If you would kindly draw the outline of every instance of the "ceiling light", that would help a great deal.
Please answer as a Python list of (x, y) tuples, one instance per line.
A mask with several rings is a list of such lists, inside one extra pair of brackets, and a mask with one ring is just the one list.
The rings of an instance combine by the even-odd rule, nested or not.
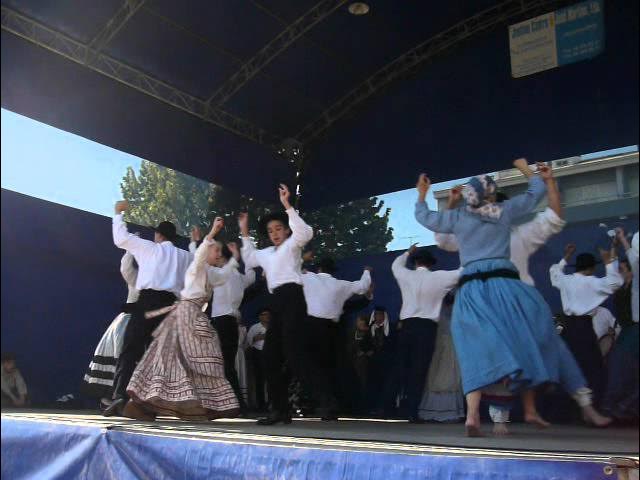
[(349, 12), (354, 15), (359, 16), (364, 15), (368, 13), (370, 9), (369, 5), (363, 2), (355, 2), (351, 4), (350, 4), (348, 8)]

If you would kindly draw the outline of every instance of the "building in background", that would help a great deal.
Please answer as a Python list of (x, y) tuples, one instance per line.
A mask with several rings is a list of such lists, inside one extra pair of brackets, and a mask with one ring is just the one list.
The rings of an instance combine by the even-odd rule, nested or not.
[[(593, 221), (605, 218), (633, 216), (638, 214), (639, 179), (639, 165), (638, 150), (634, 152), (624, 153), (599, 157), (590, 155), (556, 160), (552, 163), (562, 197), (565, 217), (569, 223)], [(515, 168), (498, 172), (494, 176), (500, 190), (511, 197), (525, 190), (526, 180)], [(449, 188), (433, 192), (440, 210), (446, 206)], [(546, 200), (538, 206), (538, 212), (546, 207)]]

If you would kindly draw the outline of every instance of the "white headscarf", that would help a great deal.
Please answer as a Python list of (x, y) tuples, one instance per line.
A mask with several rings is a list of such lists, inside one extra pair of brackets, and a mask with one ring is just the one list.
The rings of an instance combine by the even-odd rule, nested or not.
[[(369, 324), (372, 336), (375, 336), (375, 330), (380, 327), (375, 323), (375, 315), (376, 311), (374, 310), (371, 314)], [(385, 310), (384, 315), (384, 320), (383, 324), (384, 332), (384, 336), (387, 337), (389, 336), (389, 319), (388, 314)]]

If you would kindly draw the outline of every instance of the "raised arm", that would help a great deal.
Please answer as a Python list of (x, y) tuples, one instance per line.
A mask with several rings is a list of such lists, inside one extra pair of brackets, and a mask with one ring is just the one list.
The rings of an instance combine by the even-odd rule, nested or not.
[(351, 282), (347, 282), (347, 289), (349, 296), (356, 295), (363, 295), (369, 290), (371, 283), (371, 267), (365, 267), (365, 268), (361, 277), (358, 281)]
[(304, 221), (290, 204), (289, 200), (290, 198), (290, 193), (288, 188), (285, 184), (280, 184), (279, 189), (279, 194), (280, 200), (289, 218), (289, 226), (292, 233), (291, 237), (299, 248), (303, 248), (313, 237), (313, 229), (308, 225)]
[(559, 288), (567, 276), (564, 272), (564, 269), (576, 249), (575, 244), (568, 244), (565, 248), (564, 256), (559, 263), (552, 265), (549, 270), (550, 274), (551, 283), (553, 287)]
[(546, 186), (547, 192), (548, 206), (555, 214), (559, 219), (563, 219), (563, 212), (561, 202), (561, 198), (557, 183), (553, 175), (552, 168), (548, 165), (539, 161), (537, 164), (538, 171)]
[(540, 213), (531, 221), (518, 226), (512, 231), (512, 236), (516, 235), (523, 244), (527, 252), (532, 253), (545, 244), (550, 237), (558, 233), (564, 228), (566, 221), (559, 217), (552, 208), (548, 208)]
[(135, 235), (128, 232), (127, 225), (123, 218), (124, 213), (128, 207), (128, 202), (124, 201), (118, 201), (115, 207), (115, 215), (112, 224), (112, 232), (114, 244), (119, 248), (126, 250), (136, 257), (151, 253), (155, 247), (155, 242), (142, 239)]
[(510, 221), (525, 216), (534, 210), (546, 193), (546, 189), (544, 181), (539, 177), (535, 175), (528, 165), (527, 161), (521, 158), (514, 162), (514, 166), (522, 172), (529, 180), (528, 188), (526, 192), (502, 203), (503, 213)]
[(453, 233), (453, 228), (458, 218), (458, 210), (448, 210), (441, 212), (431, 211), (426, 201), (426, 196), (431, 184), (430, 180), (425, 174), (421, 174), (417, 182), (418, 198), (415, 208), (415, 217), (418, 222), (426, 228), (434, 232), (447, 233)]
[(624, 280), (619, 271), (619, 264), (616, 258), (611, 255), (610, 251), (602, 249), (601, 248), (600, 253), (602, 260), (605, 265), (606, 274), (605, 277), (598, 278), (598, 289), (600, 293), (610, 295), (623, 285)]
[(248, 214), (249, 213), (243, 212), (238, 215), (238, 223), (242, 239), (242, 246), (241, 253), (243, 261), (245, 265), (245, 271), (251, 269), (255, 268), (260, 266), (257, 257), (257, 250), (253, 242), (249, 237)]
[(200, 298), (208, 294), (206, 286), (207, 278), (207, 261), (208, 250), (211, 245), (215, 243), (215, 237), (223, 227), (224, 223), (222, 218), (218, 217), (214, 220), (211, 231), (197, 249), (196, 249), (193, 260), (189, 266), (185, 275), (185, 280), (184, 287), (180, 295), (184, 299)]

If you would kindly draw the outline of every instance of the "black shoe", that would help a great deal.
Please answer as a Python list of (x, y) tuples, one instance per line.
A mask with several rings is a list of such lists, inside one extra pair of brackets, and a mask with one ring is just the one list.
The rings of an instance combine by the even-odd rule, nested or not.
[(410, 417), (408, 420), (409, 423), (414, 424), (424, 424), (427, 422), (423, 419), (418, 417)]
[(274, 425), (278, 423), (289, 424), (292, 422), (291, 416), (287, 414), (276, 413), (272, 413), (265, 417), (261, 418), (257, 420), (257, 425), (267, 426)]
[(102, 412), (102, 415), (106, 417), (117, 416), (123, 416), (123, 410), (128, 400), (124, 398), (120, 398), (115, 400), (114, 400), (112, 404)]
[(327, 413), (323, 415), (322, 414), (321, 419), (324, 423), (325, 422), (337, 421), (339, 418), (337, 414), (333, 413)]

